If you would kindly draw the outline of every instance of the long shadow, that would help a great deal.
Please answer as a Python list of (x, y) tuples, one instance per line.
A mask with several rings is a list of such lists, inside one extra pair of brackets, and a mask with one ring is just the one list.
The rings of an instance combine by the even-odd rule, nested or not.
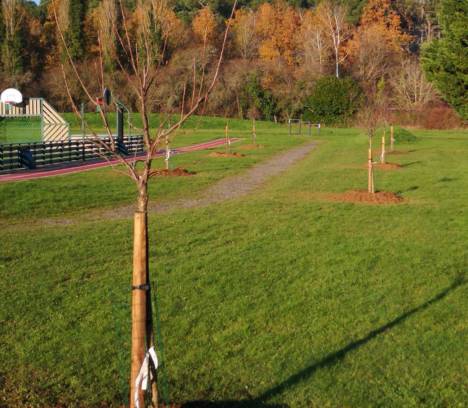
[(465, 283), (464, 276), (460, 276), (448, 287), (424, 303), (408, 311), (386, 324), (370, 332), (364, 337), (358, 340), (352, 342), (343, 348), (326, 356), (324, 359), (306, 368), (291, 376), (281, 383), (266, 391), (255, 399), (260, 403), (282, 393), (287, 389), (296, 385), (312, 376), (319, 369), (334, 365), (342, 360), (348, 353), (357, 349), (363, 346), (376, 337), (386, 332), (407, 319), (413, 315), (426, 309), (435, 303), (445, 298), (451, 292)]
[(414, 161), (412, 162), (406, 163), (401, 165), (401, 167), (409, 167), (414, 165), (417, 164), (421, 163), (421, 161)]
[(405, 194), (403, 193), (414, 191), (419, 189), (419, 186), (411, 186), (406, 189), (402, 190), (400, 190), (397, 192), (395, 193), (398, 195)]
[(458, 180), (458, 178), (456, 178), (444, 176), (443, 178), (442, 176), (442, 178), (437, 181), (439, 182), (450, 182)]

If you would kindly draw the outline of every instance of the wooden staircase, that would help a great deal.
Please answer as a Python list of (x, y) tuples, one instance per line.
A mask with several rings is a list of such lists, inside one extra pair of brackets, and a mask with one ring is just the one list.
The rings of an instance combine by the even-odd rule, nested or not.
[(47, 142), (56, 141), (60, 141), (65, 140), (69, 138), (69, 125), (51, 105), (46, 101), (42, 99), (42, 125), (43, 141)]

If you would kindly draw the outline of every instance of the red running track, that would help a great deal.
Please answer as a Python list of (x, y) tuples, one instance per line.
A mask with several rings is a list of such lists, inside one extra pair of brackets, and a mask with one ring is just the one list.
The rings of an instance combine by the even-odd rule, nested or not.
[[(57, 169), (49, 169), (22, 171), (18, 173), (10, 174), (0, 175), (0, 183), (7, 182), (21, 181), (70, 174), (116, 165), (120, 163), (118, 159), (115, 159), (110, 161), (94, 162), (95, 163), (72, 165)], [(178, 148), (172, 150), (172, 154), (178, 154), (192, 152), (217, 147), (225, 144), (225, 138)], [(165, 155), (165, 151), (158, 151), (154, 157), (160, 157)], [(231, 142), (235, 142), (241, 139), (237, 138), (231, 138)], [(140, 155), (135, 157), (137, 160), (145, 155)]]

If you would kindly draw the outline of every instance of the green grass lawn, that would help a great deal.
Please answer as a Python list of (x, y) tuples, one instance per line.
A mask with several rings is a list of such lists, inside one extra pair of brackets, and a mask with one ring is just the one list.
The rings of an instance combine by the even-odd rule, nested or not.
[[(362, 407), (465, 406), (467, 399), (467, 292), (464, 275), (468, 268), (468, 138), (461, 132), (415, 132), (418, 140), (396, 146), (404, 154), (390, 156), (388, 160), (405, 166), (396, 171), (376, 171), (376, 189), (400, 193), (405, 200), (404, 204), (377, 206), (326, 201), (326, 193), (366, 188), (366, 137), (354, 129), (324, 129), (317, 150), (248, 197), (203, 208), (151, 215), (151, 269), (156, 285), (165, 364), (160, 373), (162, 390), (172, 401), (216, 401), (218, 406)], [(108, 169), (75, 175), (13, 184), (1, 184), (0, 323), (0, 406), (118, 406), (127, 401), (129, 357), (129, 314), (132, 231), (131, 220), (84, 221), (83, 215), (98, 208), (131, 204), (134, 193), (130, 182)], [(199, 172), (191, 178), (156, 179), (151, 187), (154, 200), (169, 200), (199, 194), (209, 185), (227, 175), (234, 174), (308, 139), (288, 137), (286, 127), (263, 125), (258, 137), (263, 149), (247, 151), (244, 159), (215, 159), (202, 152), (176, 157), (177, 164)], [(53, 217), (74, 218), (77, 223), (65, 224), (44, 222)], [(186, 134), (189, 138), (206, 137), (199, 131)]]
[[(10, 221), (17, 218), (30, 220), (34, 218), (47, 216), (51, 217), (74, 213), (80, 213), (97, 208), (112, 208), (116, 206), (133, 203), (136, 192), (135, 186), (129, 178), (116, 171), (106, 168), (98, 170), (71, 175), (11, 184), (0, 184), (0, 196), (5, 197), (0, 203), (0, 225), (6, 220)], [(251, 133), (246, 126), (231, 129), (230, 136), (243, 139), (232, 144), (232, 150), (244, 154), (245, 158), (207, 158), (209, 151), (200, 151), (188, 154), (176, 155), (171, 158), (171, 167), (183, 167), (197, 173), (195, 177), (171, 178), (158, 178), (156, 182), (150, 184), (151, 197), (156, 200), (169, 200), (197, 193), (214, 182), (226, 176), (238, 173), (266, 158), (285, 149), (297, 145), (310, 138), (304, 137), (289, 137), (281, 125), (260, 123), (257, 127), (257, 141), (263, 148), (252, 150), (245, 150), (241, 147), (252, 143)], [(224, 127), (218, 129), (208, 126), (178, 131), (173, 140), (172, 147), (184, 146), (216, 139), (224, 137)], [(164, 168), (163, 158), (155, 160), (154, 167)], [(212, 150), (224, 152), (226, 147), (221, 146)]]
[(17, 143), (39, 142), (42, 140), (41, 127), (41, 122), (40, 118), (0, 118), (0, 144)]

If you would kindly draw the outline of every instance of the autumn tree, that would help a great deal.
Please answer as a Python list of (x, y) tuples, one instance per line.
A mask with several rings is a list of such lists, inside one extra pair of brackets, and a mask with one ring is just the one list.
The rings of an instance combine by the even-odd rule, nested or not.
[(378, 81), (387, 76), (388, 76), (393, 67), (397, 66), (403, 57), (404, 51), (410, 40), (410, 37), (402, 31), (400, 18), (397, 12), (392, 8), (392, 4), (390, 0), (369, 0), (363, 11), (358, 29), (354, 34), (347, 46), (347, 51), (350, 56), (353, 73), (360, 81), (366, 85), (365, 88), (370, 92), (375, 92)]
[(317, 72), (320, 76), (324, 74), (330, 58), (331, 44), (327, 36), (326, 27), (323, 20), (318, 17), (316, 12), (307, 9), (302, 18), (300, 36), (300, 47), (302, 54), (302, 63), (305, 67), (306, 72)]
[(347, 21), (347, 9), (345, 5), (335, 0), (326, 0), (317, 7), (316, 13), (321, 25), (326, 28), (326, 32), (333, 49), (335, 65), (335, 75), (338, 79), (340, 76), (340, 65), (347, 59), (347, 53), (343, 46), (349, 38), (351, 33), (351, 29)]
[(238, 9), (232, 23), (232, 27), (236, 47), (241, 57), (246, 60), (253, 58), (257, 52), (256, 21), (256, 16), (254, 11), (249, 9)]
[(292, 65), (296, 61), (297, 36), (299, 24), (299, 16), (295, 10), (282, 0), (278, 0), (274, 4), (264, 3), (260, 6), (257, 12), (256, 31), (260, 38), (259, 51), (260, 58), (266, 61), (273, 61), (280, 58), (288, 65)]
[(217, 24), (215, 16), (212, 10), (207, 6), (205, 6), (197, 12), (192, 22), (192, 28), (195, 35), (200, 42), (204, 44), (209, 44), (214, 40), (216, 32)]

